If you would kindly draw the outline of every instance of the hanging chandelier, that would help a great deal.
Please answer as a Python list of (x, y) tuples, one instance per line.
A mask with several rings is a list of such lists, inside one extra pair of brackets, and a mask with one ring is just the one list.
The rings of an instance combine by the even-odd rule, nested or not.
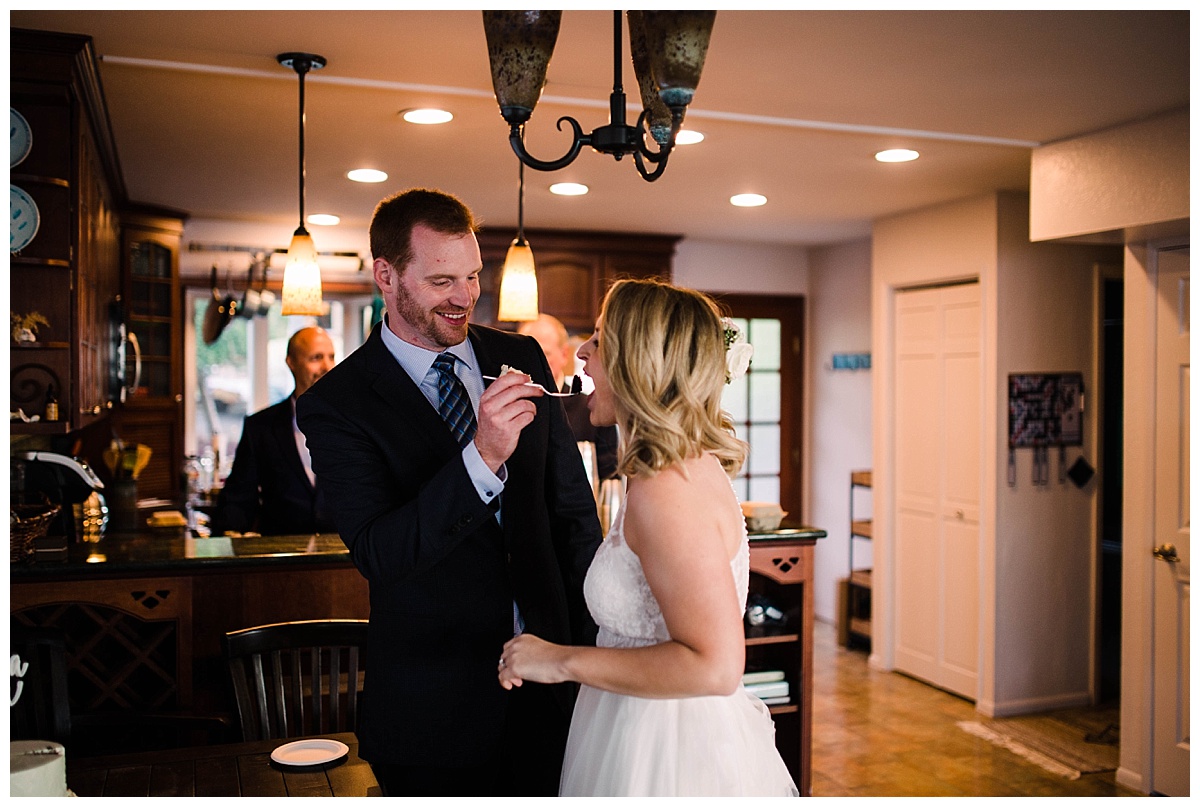
[[(509, 143), (523, 164), (540, 171), (554, 171), (571, 164), (585, 144), (618, 160), (632, 154), (638, 173), (647, 181), (655, 181), (663, 172), (700, 78), (716, 11), (628, 11), (630, 50), (643, 107), (635, 126), (626, 123), (626, 98), (622, 84), (622, 12), (613, 11), (613, 87), (610, 97), (610, 122), (586, 134), (574, 117), (559, 117), (557, 129), (568, 123), (574, 135), (566, 154), (556, 160), (542, 161), (529, 154), (523, 143), (523, 127), (531, 116), (545, 84), (547, 68), (558, 34), (562, 11), (482, 11), (494, 89), (501, 114), (510, 127)], [(647, 146), (647, 135), (657, 145), (656, 151)]]
[(323, 68), (326, 64), (324, 57), (308, 53), (288, 52), (276, 56), (278, 63), (294, 70), (299, 76), (299, 226), (295, 232), (287, 253), (282, 292), (282, 315), (322, 315), (324, 311), (322, 297), (321, 280), (316, 247), (305, 225), (305, 107), (304, 78), (308, 71)]

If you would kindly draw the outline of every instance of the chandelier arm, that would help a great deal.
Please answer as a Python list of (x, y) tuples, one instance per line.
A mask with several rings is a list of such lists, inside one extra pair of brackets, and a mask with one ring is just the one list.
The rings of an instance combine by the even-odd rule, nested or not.
[(561, 131), (563, 122), (569, 123), (573, 131), (573, 140), (572, 144), (564, 156), (556, 160), (550, 161), (542, 161), (532, 156), (525, 148), (522, 135), (522, 126), (515, 124), (510, 127), (510, 145), (523, 164), (540, 171), (552, 171), (560, 169), (570, 164), (577, 157), (583, 145), (590, 145), (591, 137), (583, 133), (582, 129), (576, 120), (568, 116), (564, 116), (558, 120), (557, 128)]
[(669, 150), (654, 156), (658, 158), (652, 161), (658, 163), (653, 173), (646, 170), (644, 158), (641, 150), (634, 152), (634, 159), (636, 168), (640, 176), (645, 180), (649, 182), (653, 182), (662, 175), (666, 167), (669, 155)]
[(636, 127), (638, 134), (638, 142), (637, 153), (643, 158), (653, 163), (664, 162), (673, 150), (675, 146), (676, 136), (680, 128), (680, 123), (673, 118), (672, 125), (668, 142), (657, 151), (652, 151), (645, 145), (649, 133), (645, 123), (649, 111), (644, 109), (639, 116)]

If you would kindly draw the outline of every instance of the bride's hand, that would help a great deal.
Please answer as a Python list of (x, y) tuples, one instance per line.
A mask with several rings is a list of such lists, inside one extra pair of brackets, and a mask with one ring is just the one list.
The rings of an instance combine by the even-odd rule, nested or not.
[(499, 682), (506, 689), (521, 685), (526, 680), (538, 683), (559, 683), (567, 680), (563, 674), (561, 664), (568, 648), (548, 642), (530, 634), (523, 634), (508, 641), (504, 646), (498, 666)]

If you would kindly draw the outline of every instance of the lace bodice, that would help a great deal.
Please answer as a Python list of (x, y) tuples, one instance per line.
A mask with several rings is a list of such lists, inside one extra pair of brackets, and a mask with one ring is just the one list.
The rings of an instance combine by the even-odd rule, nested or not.
[[(623, 536), (624, 506), (615, 518), (608, 535), (597, 550), (586, 577), (584, 591), (588, 607), (599, 628), (597, 645), (604, 647), (632, 647), (652, 645), (668, 640), (670, 636), (659, 606), (645, 577), (639, 558), (626, 544)], [(742, 540), (737, 553), (731, 561), (731, 568), (740, 604), (743, 611), (747, 600), (749, 580), (749, 548), (744, 526)]]

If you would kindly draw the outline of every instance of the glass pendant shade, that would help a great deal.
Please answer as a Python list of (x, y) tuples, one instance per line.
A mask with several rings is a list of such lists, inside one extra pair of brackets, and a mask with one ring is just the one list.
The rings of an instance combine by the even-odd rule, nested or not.
[(319, 316), (324, 313), (323, 308), (321, 280), (315, 245), (311, 237), (305, 228), (301, 227), (295, 232), (287, 254), (282, 291), (282, 315), (308, 315)]
[(562, 11), (482, 11), (494, 90), (503, 118), (511, 125), (520, 125), (529, 119), (545, 85), (547, 67), (554, 50), (561, 19)]
[(672, 113), (661, 99), (658, 86), (652, 73), (649, 53), (646, 41), (643, 11), (631, 10), (627, 14), (631, 56), (639, 87), (639, 92), (646, 115), (645, 126), (659, 147), (666, 147), (670, 140), (672, 124)]
[(529, 321), (538, 319), (538, 293), (534, 257), (529, 245), (521, 238), (517, 238), (512, 244), (507, 253), (501, 277), (497, 318), (502, 321)]
[(703, 68), (716, 11), (644, 11), (642, 14), (647, 48), (650, 55), (651, 70), (663, 101), (674, 112), (682, 116), (683, 110), (691, 102)]

